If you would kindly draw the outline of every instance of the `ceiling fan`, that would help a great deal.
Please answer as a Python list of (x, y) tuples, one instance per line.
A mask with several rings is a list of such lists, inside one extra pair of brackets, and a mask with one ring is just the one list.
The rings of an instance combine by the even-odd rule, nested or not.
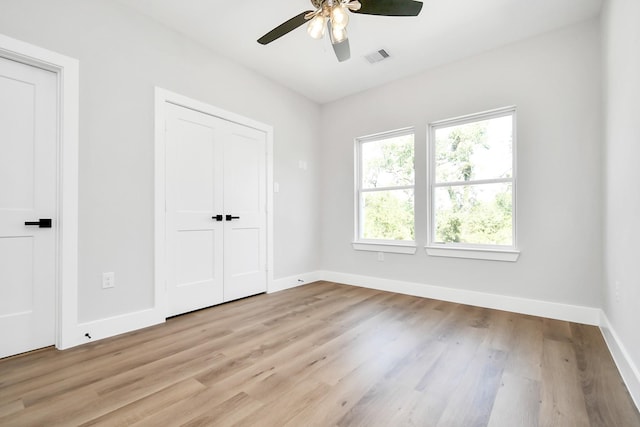
[(350, 51), (346, 28), (349, 18), (347, 10), (354, 13), (373, 15), (398, 17), (405, 16), (416, 16), (420, 13), (423, 3), (412, 0), (361, 0), (362, 4), (359, 0), (311, 0), (314, 10), (305, 11), (276, 27), (257, 40), (262, 45), (268, 44), (299, 27), (308, 21), (309, 23), (307, 31), (310, 36), (316, 39), (322, 38), (327, 27), (331, 42), (338, 61), (342, 62), (350, 58)]

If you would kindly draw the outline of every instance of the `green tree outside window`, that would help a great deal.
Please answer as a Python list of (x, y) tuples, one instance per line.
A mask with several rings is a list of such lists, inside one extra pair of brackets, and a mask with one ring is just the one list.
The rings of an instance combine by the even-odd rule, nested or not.
[(408, 241), (415, 240), (414, 219), (414, 137), (412, 133), (379, 139), (364, 141), (360, 144), (361, 176), (360, 204), (361, 210), (360, 238), (367, 239), (392, 240), (403, 240)]
[(434, 243), (461, 243), (477, 245), (513, 245), (513, 128), (513, 118), (510, 114), (484, 120), (450, 126), (436, 127), (433, 133), (435, 137), (434, 146), (435, 181), (432, 198), (435, 227)]

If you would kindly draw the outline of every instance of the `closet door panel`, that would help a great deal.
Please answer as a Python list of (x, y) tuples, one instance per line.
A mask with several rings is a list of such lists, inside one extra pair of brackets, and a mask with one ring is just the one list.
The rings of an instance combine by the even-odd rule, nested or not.
[(230, 215), (231, 219), (225, 222), (225, 232), (224, 249), (225, 253), (224, 276), (224, 300), (228, 301), (264, 292), (266, 291), (266, 137), (264, 133), (251, 128), (229, 123), (229, 129), (225, 138), (224, 197), (225, 214)]

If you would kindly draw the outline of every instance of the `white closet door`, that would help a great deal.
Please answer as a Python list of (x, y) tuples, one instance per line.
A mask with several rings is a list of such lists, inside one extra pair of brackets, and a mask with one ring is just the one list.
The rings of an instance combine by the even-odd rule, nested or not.
[(166, 225), (168, 316), (184, 313), (223, 302), (223, 242), (224, 222), (212, 218), (223, 213), (223, 149), (222, 138), (224, 122), (211, 116), (185, 108), (167, 104), (166, 133)]
[[(54, 73), (0, 57), (0, 358), (55, 344), (55, 287), (56, 165), (56, 77)], [(40, 218), (52, 220), (50, 226), (26, 225), (25, 222), (40, 222)]]
[(224, 250), (225, 257), (224, 272), (224, 300), (228, 301), (264, 292), (266, 291), (266, 135), (262, 132), (246, 127), (230, 123), (228, 136), (225, 140), (224, 191), (224, 203), (225, 213), (231, 216), (232, 221), (225, 221)]
[(266, 136), (263, 132), (183, 107), (167, 104), (166, 133), (166, 233), (169, 316), (187, 312), (266, 291)]

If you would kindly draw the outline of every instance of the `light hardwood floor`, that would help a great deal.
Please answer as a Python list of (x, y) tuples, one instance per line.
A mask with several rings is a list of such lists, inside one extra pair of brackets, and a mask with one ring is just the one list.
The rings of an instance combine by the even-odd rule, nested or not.
[(330, 283), (320, 282), (277, 293), (254, 297), (173, 318), (165, 324), (64, 351), (46, 349), (0, 361), (0, 426), (144, 425), (149, 426), (389, 426), (640, 426), (640, 417), (614, 365), (598, 329), (594, 327)]

